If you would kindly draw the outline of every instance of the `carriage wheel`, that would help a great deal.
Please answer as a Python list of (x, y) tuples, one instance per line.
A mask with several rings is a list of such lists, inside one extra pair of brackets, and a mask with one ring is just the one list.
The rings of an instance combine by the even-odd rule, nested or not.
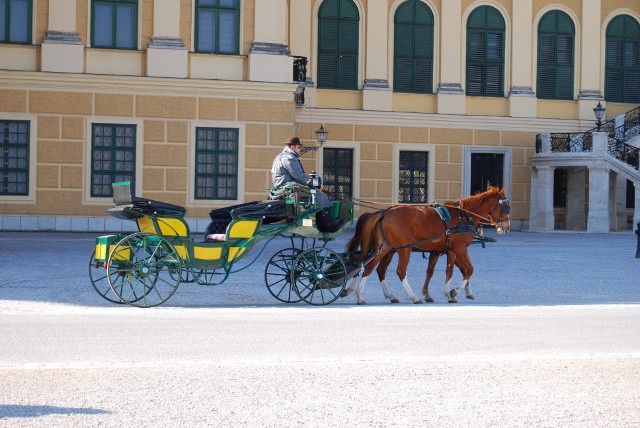
[(105, 266), (98, 266), (95, 259), (95, 248), (90, 257), (89, 270), (89, 275), (92, 285), (99, 295), (105, 299), (111, 302), (120, 304), (124, 303), (111, 289), (108, 279), (108, 272)]
[(112, 291), (124, 302), (133, 306), (142, 307), (150, 307), (160, 305), (169, 299), (175, 292), (180, 283), (182, 268), (179, 256), (173, 245), (163, 238), (157, 235), (141, 233), (135, 233), (122, 239), (114, 248), (107, 261), (108, 280)]
[(292, 282), (291, 270), (294, 262), (301, 251), (297, 248), (285, 248), (275, 253), (268, 262), (265, 268), (265, 283), (269, 292), (278, 300), (287, 303), (295, 303), (300, 301), (301, 299), (294, 289), (292, 285), (295, 281)]
[(293, 264), (293, 268), (291, 274), (291, 280), (294, 285), (294, 289), (301, 299), (310, 304), (315, 305), (326, 305), (331, 303), (340, 297), (346, 285), (346, 267), (341, 257), (334, 251), (325, 247), (320, 248), (312, 248), (302, 252), (296, 259)]

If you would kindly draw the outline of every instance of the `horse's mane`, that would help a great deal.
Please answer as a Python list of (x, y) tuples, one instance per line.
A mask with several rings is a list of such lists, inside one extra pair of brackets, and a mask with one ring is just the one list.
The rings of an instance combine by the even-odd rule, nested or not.
[(462, 207), (467, 207), (471, 208), (473, 207), (477, 207), (483, 203), (487, 198), (495, 194), (500, 199), (502, 189), (496, 186), (490, 186), (486, 191), (482, 192), (478, 192), (475, 194), (462, 199), (461, 200)]

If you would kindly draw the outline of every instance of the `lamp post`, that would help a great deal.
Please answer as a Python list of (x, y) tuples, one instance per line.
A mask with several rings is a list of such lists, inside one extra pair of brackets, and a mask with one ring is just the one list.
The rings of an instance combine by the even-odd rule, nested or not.
[(597, 131), (600, 132), (602, 123), (602, 119), (604, 115), (606, 109), (602, 106), (600, 102), (599, 101), (597, 105), (593, 110), (597, 120), (596, 121)]
[(329, 133), (324, 127), (323, 123), (320, 128), (317, 130), (315, 132), (318, 145), (314, 146), (304, 146), (301, 150), (301, 155), (309, 151), (316, 151), (323, 146), (327, 139)]

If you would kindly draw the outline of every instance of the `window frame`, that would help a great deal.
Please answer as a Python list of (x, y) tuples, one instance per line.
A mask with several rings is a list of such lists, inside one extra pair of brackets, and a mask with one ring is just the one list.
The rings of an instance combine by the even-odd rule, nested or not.
[[(10, 144), (10, 130), (9, 126), (12, 124), (17, 125), (26, 125), (26, 133), (17, 133), (17, 135), (22, 135), (26, 134), (26, 155), (23, 157), (26, 165), (24, 168), (10, 168), (0, 164), (0, 174), (3, 178), (2, 183), (6, 183), (0, 189), (0, 197), (5, 198), (23, 198), (29, 196), (32, 184), (31, 163), (32, 152), (31, 147), (32, 138), (31, 121), (27, 120), (22, 120), (0, 119), (0, 123), (4, 124), (4, 130), (0, 137), (0, 148), (3, 152), (3, 157), (6, 156), (12, 147), (18, 149), (25, 146), (16, 143)], [(19, 192), (9, 193), (7, 183), (5, 181), (12, 172), (17, 173), (24, 174), (25, 180), (23, 184), (25, 188), (25, 192)]]
[[(94, 185), (106, 186), (106, 183), (98, 184), (94, 183), (94, 175), (99, 174), (103, 171), (102, 176), (109, 174), (113, 175), (112, 182), (127, 181), (131, 181), (133, 189), (136, 189), (136, 193), (140, 190), (141, 186), (139, 182), (141, 180), (137, 176), (139, 156), (139, 145), (138, 138), (141, 134), (137, 124), (127, 123), (114, 123), (106, 121), (95, 121), (89, 124), (90, 145), (89, 150), (89, 161), (87, 170), (89, 175), (88, 188), (88, 193), (89, 197), (99, 200), (106, 198), (112, 198), (113, 195), (110, 184), (106, 193), (99, 193), (94, 192)], [(119, 126), (125, 129), (133, 129), (134, 133), (133, 137), (134, 145), (133, 149), (123, 150), (118, 150), (115, 143), (111, 146), (114, 149), (109, 149), (114, 155), (110, 161), (112, 165), (111, 169), (97, 171), (94, 168), (94, 158), (96, 151), (95, 138), (96, 136), (94, 132), (96, 126), (103, 126), (112, 128), (115, 131)], [(116, 156), (117, 152), (129, 153), (133, 153), (133, 160), (129, 161), (133, 166), (133, 171), (118, 172), (115, 168)], [(113, 136), (114, 140), (117, 136), (114, 131)]]
[[(360, 80), (360, 63), (361, 13), (356, 3), (352, 0), (335, 0), (337, 5), (337, 16), (329, 16), (327, 11), (327, 16), (322, 16), (323, 11), (328, 10), (331, 2), (326, 1), (319, 5), (317, 16), (317, 59), (316, 63), (317, 89), (359, 90)], [(347, 2), (357, 15), (356, 19), (342, 16), (342, 4)], [(336, 48), (327, 48), (326, 44), (330, 42), (326, 37), (334, 37)], [(333, 34), (330, 30), (332, 24), (335, 28)], [(349, 33), (342, 36), (345, 32)]]
[[(499, 97), (505, 97), (506, 68), (506, 41), (507, 32), (505, 19), (501, 12), (495, 7), (486, 5), (482, 5), (474, 9), (467, 18), (466, 27), (466, 39), (465, 56), (466, 60), (465, 69), (466, 96)], [(471, 40), (475, 39), (477, 35), (482, 35), (482, 42), (484, 55), (480, 58), (475, 57), (476, 54), (472, 50)], [(501, 29), (491, 28), (487, 24), (489, 12), (494, 12), (500, 19)], [(475, 26), (471, 24), (472, 19), (479, 13), (484, 13), (484, 20), (485, 22), (483, 27)], [(499, 35), (500, 41), (500, 47), (499, 51), (495, 49), (491, 50), (491, 36)], [(473, 83), (472, 74), (472, 68), (479, 70), (481, 76), (479, 84)], [(498, 81), (488, 79), (487, 75), (490, 70), (496, 69), (499, 74)], [(488, 58), (488, 52), (493, 51), (499, 54), (500, 59), (492, 59)], [(480, 86), (480, 91), (470, 90), (472, 86)], [(490, 89), (494, 87), (498, 89)]]
[(319, 165), (318, 175), (324, 178), (324, 148), (343, 149), (348, 149), (352, 150), (353, 157), (352, 172), (352, 188), (353, 198), (356, 199), (360, 197), (360, 172), (361, 154), (360, 144), (353, 141), (340, 141), (333, 140), (325, 143), (321, 149), (317, 153), (317, 165)]
[[(398, 155), (398, 184), (397, 188), (398, 194), (398, 203), (402, 204), (411, 203), (428, 203), (430, 194), (429, 183), (429, 159), (431, 154), (429, 151), (417, 150), (399, 150)], [(407, 171), (411, 172), (411, 176), (409, 179), (410, 183), (405, 186), (401, 174), (404, 170), (402, 168), (402, 160), (403, 154), (411, 154), (413, 158), (417, 155), (422, 155), (426, 156), (425, 163), (426, 172), (422, 178), (425, 180), (424, 187), (424, 196), (423, 200), (413, 200), (414, 189), (420, 188), (416, 183), (415, 171), (419, 168), (412, 168)], [(409, 189), (409, 200), (401, 200), (402, 195), (404, 192), (400, 191), (404, 188)], [(414, 163), (415, 158), (410, 161)]]
[[(139, 21), (140, 13), (139, 9), (140, 5), (138, 0), (91, 0), (91, 31), (90, 35), (91, 39), (91, 47), (101, 49), (136, 50), (138, 50), (139, 44), (139, 39), (138, 35), (139, 31)], [(133, 41), (133, 47), (118, 46), (117, 38), (119, 31), (117, 16), (118, 5), (134, 5), (132, 23), (133, 27), (130, 35)], [(100, 45), (96, 43), (96, 24), (97, 20), (96, 5), (98, 3), (110, 4), (112, 13), (111, 17), (112, 21), (111, 26), (111, 43), (109, 44)]]
[[(395, 10), (393, 23), (394, 27), (393, 52), (393, 92), (432, 94), (433, 92), (434, 69), (433, 65), (434, 61), (435, 41), (435, 18), (432, 10), (428, 5), (418, 0), (406, 0)], [(411, 27), (413, 34), (413, 55), (409, 56), (400, 55), (398, 47), (399, 31), (400, 25)], [(419, 27), (423, 27), (427, 30), (425, 34), (429, 40), (428, 52), (422, 57), (416, 54), (416, 31)], [(417, 89), (416, 76), (416, 72), (419, 62), (426, 62), (427, 75), (424, 80), (424, 88)], [(404, 86), (399, 82), (400, 76), (405, 74), (408, 63), (411, 63), (411, 89)], [(403, 9), (413, 6), (413, 21), (399, 22), (399, 14)], [(416, 20), (416, 16), (417, 7), (423, 7), (429, 14), (430, 22), (421, 23)], [(404, 65), (399, 64), (398, 61), (405, 61)]]
[(18, 0), (6, 0), (5, 11), (4, 10), (5, 20), (4, 24), (5, 30), (4, 34), (0, 34), (0, 44), (7, 44), (30, 45), (33, 43), (33, 0), (27, 0), (27, 21), (26, 35), (27, 39), (23, 41), (19, 41), (11, 40), (11, 33), (12, 27), (18, 26), (14, 20), (12, 20), (11, 11), (11, 4)]
[[(219, 5), (221, 0), (207, 0), (216, 2), (214, 6), (208, 5), (200, 5), (204, 0), (196, 0), (194, 4), (194, 53), (225, 55), (240, 55), (241, 31), (240, 32), (241, 23), (241, 15), (242, 5), (241, 0), (237, 0), (236, 6), (232, 7)], [(235, 39), (234, 48), (232, 52), (221, 51), (220, 47), (221, 39), (220, 11), (235, 11)], [(206, 10), (215, 11), (215, 18), (214, 29), (215, 33), (213, 41), (213, 49), (209, 50), (205, 50), (201, 48), (200, 22), (199, 16), (200, 12)]]
[[(627, 103), (636, 104), (640, 103), (640, 36), (636, 39), (632, 38), (626, 36), (626, 25), (635, 23), (640, 32), (640, 21), (636, 20), (633, 16), (626, 14), (621, 14), (613, 18), (608, 24), (605, 33), (605, 72), (604, 95), (605, 100), (611, 102)], [(621, 51), (621, 56), (619, 61), (623, 65), (610, 65), (610, 43), (614, 41), (622, 42)], [(630, 42), (636, 45), (638, 66), (629, 65), (629, 66), (624, 65), (627, 58), (627, 43)], [(631, 75), (636, 79), (636, 83), (639, 87), (635, 92), (636, 98), (631, 97), (625, 98), (625, 95), (633, 94), (634, 90), (629, 90), (627, 82)], [(612, 74), (613, 72), (622, 74), (622, 82), (618, 84), (617, 88), (609, 88), (614, 84)], [(623, 37), (611, 37), (609, 33), (615, 30), (622, 31)], [(622, 29), (613, 28), (612, 25), (616, 24), (621, 21)], [(611, 90), (617, 89), (618, 94), (612, 95)]]
[[(570, 100), (574, 100), (574, 92), (576, 52), (576, 35), (575, 24), (570, 15), (563, 11), (558, 9), (554, 9), (546, 12), (542, 15), (538, 23), (537, 28), (536, 90), (536, 98), (541, 99)], [(570, 35), (571, 43), (570, 64), (559, 64), (558, 57), (562, 41), (568, 40)], [(550, 64), (548, 58), (542, 58), (543, 50), (543, 37), (551, 41), (553, 46), (554, 54), (554, 63)], [(561, 16), (565, 17), (571, 24), (571, 31), (564, 31), (558, 27), (558, 20)], [(546, 19), (555, 19), (554, 30), (550, 31), (540, 31)], [(570, 81), (562, 84), (559, 80), (563, 71)], [(549, 91), (547, 79), (551, 79), (553, 87), (548, 95), (547, 92)], [(544, 78), (542, 74), (544, 72), (551, 73), (551, 77)], [(567, 91), (566, 95), (562, 91)]]
[[(241, 172), (239, 168), (240, 150), (240, 133), (238, 128), (230, 127), (215, 127), (195, 126), (195, 133), (194, 159), (195, 167), (193, 170), (193, 183), (194, 183), (192, 196), (194, 200), (203, 201), (236, 201), (240, 199), (239, 192), (240, 192), (239, 179)], [(227, 174), (220, 173), (220, 169), (221, 165), (216, 161), (213, 167), (214, 171), (210, 172), (199, 172), (199, 167), (201, 163), (198, 158), (202, 155), (209, 155), (217, 158), (222, 155), (229, 155), (231, 154), (235, 156), (235, 162), (232, 163), (235, 169), (235, 174)], [(217, 148), (211, 149), (199, 149), (199, 130), (213, 131), (216, 134), (214, 142)], [(220, 144), (220, 134), (224, 132), (235, 132), (235, 151), (231, 150), (221, 149), (217, 146)], [(227, 177), (232, 177), (235, 181), (235, 195), (232, 197), (221, 196), (220, 190), (232, 188), (219, 186), (219, 180)], [(211, 197), (197, 195), (200, 188), (198, 184), (200, 178), (205, 179), (212, 179), (213, 183), (210, 187), (214, 193)], [(224, 165), (231, 165), (229, 163)]]
[(471, 193), (471, 156), (475, 153), (486, 153), (501, 154), (504, 156), (503, 161), (503, 183), (508, 195), (510, 192), (511, 181), (512, 153), (512, 148), (506, 147), (490, 147), (475, 146), (471, 147), (463, 147), (463, 154), (464, 160), (463, 169), (463, 187), (462, 185), (463, 196), (469, 196)]
[(393, 203), (398, 204), (400, 200), (400, 152), (427, 152), (428, 171), (427, 172), (427, 191), (426, 200), (427, 202), (435, 198), (435, 157), (436, 159), (435, 145), (431, 144), (415, 143), (395, 143), (393, 146), (393, 164), (392, 187), (392, 199)]
[[(323, 183), (323, 190), (331, 200), (338, 200), (345, 199), (345, 195), (338, 191), (332, 192), (328, 190), (325, 186), (329, 187), (333, 184), (336, 188), (340, 187), (340, 183), (337, 181), (333, 183), (325, 178), (328, 173), (325, 161), (333, 164), (335, 171), (339, 168), (338, 162), (331, 162), (332, 159), (327, 159), (326, 155), (327, 151), (338, 151), (343, 150), (351, 152), (351, 162), (349, 166), (350, 174), (350, 181), (348, 185), (351, 191), (349, 195), (346, 195), (346, 199), (353, 199), (354, 189), (354, 179), (355, 152), (354, 148), (341, 146), (342, 147), (323, 147), (322, 171)], [(336, 173), (333, 175), (337, 177), (340, 175)]]

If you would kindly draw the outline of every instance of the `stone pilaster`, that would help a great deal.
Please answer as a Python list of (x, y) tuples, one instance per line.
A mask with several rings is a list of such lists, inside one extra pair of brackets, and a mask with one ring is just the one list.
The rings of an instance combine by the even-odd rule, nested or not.
[(461, 82), (463, 71), (461, 68), (461, 33), (464, 29), (461, 20), (461, 0), (447, 0), (442, 3), (442, 22), (447, 24), (441, 30), (441, 43), (440, 68), (439, 73), (440, 79), (437, 92), (437, 112), (441, 114), (465, 114), (466, 108), (466, 102)]
[(513, 2), (513, 27), (519, 29), (512, 34), (512, 44), (518, 48), (512, 50), (512, 56), (511, 60), (512, 64), (517, 64), (517, 67), (512, 67), (511, 86), (509, 93), (509, 108), (511, 117), (537, 117), (537, 99), (535, 94), (532, 89), (534, 81), (532, 70), (532, 39), (536, 34), (532, 27), (532, 0), (519, 0)]
[(293, 82), (293, 59), (286, 43), (286, 35), (288, 31), (288, 23), (286, 19), (288, 15), (286, 0), (261, 0), (255, 2), (255, 37), (249, 55), (249, 80), (253, 81), (274, 82)]
[(388, 55), (388, 25), (380, 25), (381, 22), (387, 22), (387, 6), (386, 2), (369, 2), (366, 18), (367, 18), (366, 28), (367, 30), (366, 39), (367, 41), (366, 45), (365, 68), (364, 73), (365, 77), (363, 89), (363, 109), (367, 110), (388, 111), (392, 111), (392, 92), (388, 80), (388, 72), (387, 65), (389, 60)]
[(180, 2), (173, 0), (154, 0), (154, 33), (147, 48), (147, 75), (154, 77), (169, 77), (186, 78), (188, 67), (188, 51), (183, 42), (180, 36)]
[(77, 30), (75, 21), (76, 17), (76, 0), (50, 0), (49, 5), (48, 28), (47, 33), (42, 42), (41, 57), (41, 71), (81, 73), (84, 72), (84, 46)]
[(582, 0), (582, 7), (581, 39), (580, 66), (576, 63), (576, 67), (580, 73), (578, 80), (579, 84), (578, 101), (578, 114), (580, 119), (587, 120), (595, 120), (593, 110), (599, 100), (603, 99), (601, 88), (601, 70), (599, 66), (602, 63), (600, 55), (601, 51), (601, 0)]

